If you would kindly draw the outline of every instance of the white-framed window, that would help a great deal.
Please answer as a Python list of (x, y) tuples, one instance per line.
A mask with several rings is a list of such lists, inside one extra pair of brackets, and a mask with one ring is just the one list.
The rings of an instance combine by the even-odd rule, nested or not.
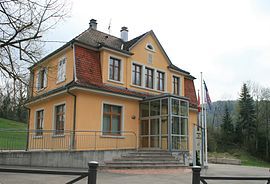
[(122, 125), (123, 107), (119, 105), (115, 105), (104, 103), (103, 104), (103, 116), (102, 121), (103, 119), (102, 126), (102, 134), (105, 135), (113, 135), (117, 136), (121, 135), (122, 127)]
[(150, 51), (155, 52), (155, 48), (154, 47), (151, 43), (147, 43), (145, 49), (149, 50)]
[(54, 115), (54, 130), (55, 130), (54, 134), (57, 135), (62, 135), (64, 134), (65, 120), (66, 105), (64, 104), (60, 104), (53, 107), (55, 108), (54, 111), (55, 112)]
[(117, 81), (120, 82), (121, 80), (121, 68), (122, 68), (121, 64), (122, 64), (120, 59), (114, 57), (110, 57), (109, 60), (109, 80)]
[(61, 59), (60, 59), (58, 63), (58, 67), (57, 78), (57, 83), (65, 81), (66, 77), (66, 59), (65, 57)]
[(132, 66), (132, 84), (139, 86), (142, 86), (142, 66), (138, 64), (133, 63)]
[(37, 110), (35, 113), (35, 136), (41, 136), (43, 135), (44, 119), (44, 109), (39, 109), (41, 110)]
[(145, 87), (148, 88), (154, 89), (154, 69), (146, 67), (145, 68)]
[(38, 69), (36, 84), (36, 88), (38, 91), (44, 89), (46, 86), (47, 88), (47, 76), (48, 70), (47, 68), (43, 68), (39, 70)]
[(181, 78), (177, 76), (173, 76), (173, 82), (172, 80), (173, 86), (173, 94), (178, 95), (180, 96), (181, 94)]
[(157, 71), (157, 83), (156, 81), (157, 85), (157, 90), (164, 91), (165, 89), (165, 73), (161, 71)]

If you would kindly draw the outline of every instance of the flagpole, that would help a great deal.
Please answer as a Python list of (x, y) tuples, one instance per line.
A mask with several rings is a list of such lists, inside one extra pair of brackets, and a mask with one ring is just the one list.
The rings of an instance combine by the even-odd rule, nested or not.
[(207, 138), (207, 115), (206, 108), (204, 112), (205, 112), (204, 119), (205, 117), (204, 123), (205, 121), (205, 165), (208, 165), (208, 148), (207, 141), (208, 143)]
[(203, 119), (204, 113), (204, 105), (203, 98), (204, 100), (203, 91), (203, 76), (201, 71), (201, 118), (202, 134), (202, 138), (201, 153), (201, 165), (204, 166), (204, 146), (205, 142), (204, 127), (205, 129), (204, 124), (204, 117)]

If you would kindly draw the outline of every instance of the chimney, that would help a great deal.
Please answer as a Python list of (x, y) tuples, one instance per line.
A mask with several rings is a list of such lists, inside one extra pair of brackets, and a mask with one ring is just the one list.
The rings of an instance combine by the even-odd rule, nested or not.
[(128, 42), (128, 28), (124, 26), (125, 27), (122, 27), (120, 31), (121, 35), (121, 39), (126, 42), (127, 40)]
[(96, 30), (97, 28), (97, 21), (95, 19), (91, 19), (89, 23), (89, 27)]

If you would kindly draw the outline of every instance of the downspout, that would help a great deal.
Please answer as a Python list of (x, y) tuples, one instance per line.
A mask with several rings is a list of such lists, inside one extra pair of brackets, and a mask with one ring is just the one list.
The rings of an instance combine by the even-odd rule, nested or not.
[(77, 97), (73, 92), (72, 94), (69, 90), (69, 88), (67, 88), (67, 93), (72, 96), (74, 97), (73, 110), (73, 125), (71, 133), (71, 144), (70, 149), (75, 149), (75, 137), (76, 121), (76, 105)]
[[(73, 93), (69, 91), (69, 87), (67, 87), (67, 93), (72, 96), (73, 96), (74, 100), (73, 101), (73, 125), (71, 135), (71, 144), (70, 149), (75, 149), (75, 138), (76, 122), (76, 108), (77, 96)], [(73, 49), (73, 82), (76, 82), (77, 80), (76, 72), (75, 53), (75, 46), (73, 43), (71, 46)]]
[[(23, 104), (24, 108), (28, 109), (28, 113), (27, 128), (27, 140), (26, 144), (25, 151), (28, 151), (29, 149), (29, 139), (30, 133), (29, 135), (30, 131), (30, 120), (31, 110), (30, 108), (25, 106), (25, 103), (24, 106)], [(34, 75), (32, 70), (30, 70), (30, 78), (29, 85), (31, 86), (28, 86), (28, 99), (32, 97), (33, 95), (33, 88), (34, 84), (33, 75)]]
[(27, 125), (28, 123), (27, 128), (27, 139), (25, 151), (28, 151), (29, 147), (28, 149), (29, 145), (29, 133), (30, 129), (29, 131), (30, 121), (30, 112), (31, 112), (30, 108), (24, 106), (27, 110), (28, 108), (28, 118)]

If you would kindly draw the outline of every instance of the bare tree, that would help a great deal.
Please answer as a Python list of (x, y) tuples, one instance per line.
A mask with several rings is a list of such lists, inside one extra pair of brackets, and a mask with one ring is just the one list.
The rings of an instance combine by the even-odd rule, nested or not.
[(41, 52), (45, 41), (43, 37), (44, 33), (53, 28), (54, 28), (57, 23), (67, 17), (70, 7), (66, 0), (36, 0), (38, 1), (30, 0), (0, 0), (0, 71), (4, 77), (10, 78), (21, 81), (25, 84), (25, 79), (27, 72), (27, 68), (38, 61), (41, 56)]

